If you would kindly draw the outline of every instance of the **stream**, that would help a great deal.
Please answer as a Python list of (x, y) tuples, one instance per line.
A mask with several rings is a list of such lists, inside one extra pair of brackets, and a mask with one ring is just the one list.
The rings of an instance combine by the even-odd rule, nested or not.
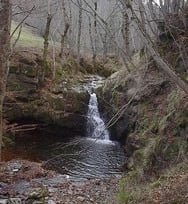
[(49, 161), (45, 165), (46, 168), (54, 170), (64, 175), (67, 175), (74, 180), (75, 179), (105, 178), (112, 177), (110, 176), (121, 174), (122, 166), (125, 162), (125, 154), (123, 149), (119, 143), (113, 142), (109, 142), (82, 137), (77, 137), (73, 139), (69, 139), (65, 140), (58, 137), (48, 136), (39, 136), (35, 135), (35, 137), (17, 139), (17, 144), (13, 147), (3, 152), (3, 159), (7, 161), (11, 159), (25, 159), (30, 161), (43, 162)]
[[(8, 149), (3, 151), (3, 160), (7, 161), (11, 159), (24, 159), (37, 162), (42, 162), (46, 168), (57, 171), (59, 173), (72, 180), (77, 180), (97, 178), (108, 178), (115, 175), (120, 175), (122, 172), (122, 167), (127, 159), (123, 147), (117, 142), (109, 140), (110, 136), (103, 120), (100, 115), (98, 108), (97, 96), (93, 91), (93, 87), (97, 85), (95, 81), (86, 86), (90, 97), (88, 108), (87, 119), (86, 136), (67, 137), (67, 138), (42, 132), (35, 132), (30, 135), (25, 135), (21, 137), (17, 136), (16, 142), (14, 146)], [(62, 135), (63, 137), (63, 129), (62, 131)]]

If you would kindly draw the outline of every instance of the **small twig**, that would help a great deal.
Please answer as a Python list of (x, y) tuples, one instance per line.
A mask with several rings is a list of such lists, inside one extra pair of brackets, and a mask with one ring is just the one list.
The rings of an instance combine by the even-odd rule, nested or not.
[(22, 30), (22, 26), (21, 24), (18, 35), (15, 41), (12, 46), (12, 51), (14, 49), (16, 45), (20, 38)]

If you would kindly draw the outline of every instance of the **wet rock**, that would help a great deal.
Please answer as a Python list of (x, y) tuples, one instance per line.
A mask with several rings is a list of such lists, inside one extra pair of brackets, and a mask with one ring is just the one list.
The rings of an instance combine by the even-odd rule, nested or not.
[(53, 193), (57, 192), (57, 189), (55, 188), (49, 188), (48, 191), (49, 193)]
[(0, 199), (0, 204), (8, 204), (8, 199)]
[(20, 161), (14, 161), (16, 162), (11, 162), (8, 166), (8, 170), (10, 171), (17, 172), (21, 169), (23, 165), (22, 164)]
[(122, 115), (118, 120), (115, 125), (112, 126), (114, 127), (112, 127), (115, 132), (116, 138), (117, 139), (123, 142), (126, 138), (129, 132), (130, 128), (129, 125), (130, 127), (130, 121), (127, 113), (126, 113)]
[(56, 204), (55, 201), (51, 200), (50, 201), (49, 199), (48, 204)]
[(46, 202), (42, 201), (35, 201), (31, 204), (46, 204)]
[(77, 201), (82, 202), (86, 201), (85, 200), (85, 197), (81, 196), (78, 196), (77, 199)]
[(48, 193), (46, 189), (38, 188), (36, 189), (32, 192), (30, 194), (28, 198), (37, 199), (41, 199), (41, 198), (46, 196)]
[(11, 198), (9, 199), (11, 204), (12, 203), (15, 204), (13, 203), (18, 204), (22, 204), (22, 200), (19, 198)]
[(0, 204), (22, 204), (22, 200), (19, 198), (11, 198), (7, 199), (0, 199)]
[(26, 201), (26, 204), (46, 204), (45, 198), (48, 194), (48, 191), (45, 189), (39, 188), (35, 188), (37, 189), (33, 189), (31, 193), (29, 195)]
[[(85, 92), (81, 92), (79, 93), (73, 90), (63, 91), (60, 94), (60, 91), (56, 92), (49, 90), (44, 90), (39, 93), (30, 94), (29, 91), (20, 91), (12, 90), (16, 94), (21, 92), (23, 94), (20, 96), (16, 95), (11, 98), (6, 98), (5, 103), (10, 105), (5, 105), (5, 114), (7, 119), (13, 121), (17, 123), (25, 119), (22, 118), (28, 118), (49, 124), (56, 125), (63, 128), (70, 128), (81, 134), (84, 132), (84, 124), (86, 121), (85, 117), (87, 110), (87, 106), (89, 99), (89, 95)], [(19, 86), (23, 79), (20, 79), (21, 82), (17, 82)], [(17, 103), (22, 103), (22, 106), (18, 106)], [(12, 86), (17, 88), (17, 85)], [(41, 90), (38, 88), (37, 92)], [(25, 87), (22, 84), (21, 87)]]

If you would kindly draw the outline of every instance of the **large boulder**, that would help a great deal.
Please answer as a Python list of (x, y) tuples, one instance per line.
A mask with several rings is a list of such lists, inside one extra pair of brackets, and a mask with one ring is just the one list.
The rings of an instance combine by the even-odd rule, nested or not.
[(100, 106), (106, 121), (110, 121), (109, 128), (111, 132), (111, 138), (115, 140), (119, 140), (125, 143), (130, 133), (135, 131), (139, 125), (139, 121), (141, 117), (142, 110), (145, 106), (145, 104), (149, 103), (155, 96), (164, 94), (166, 90), (170, 88), (170, 83), (163, 73), (159, 72), (158, 70), (154, 70), (151, 68), (147, 72), (143, 69), (133, 71), (128, 75), (125, 70), (121, 70), (113, 75), (107, 79), (105, 85), (97, 90), (100, 100)]

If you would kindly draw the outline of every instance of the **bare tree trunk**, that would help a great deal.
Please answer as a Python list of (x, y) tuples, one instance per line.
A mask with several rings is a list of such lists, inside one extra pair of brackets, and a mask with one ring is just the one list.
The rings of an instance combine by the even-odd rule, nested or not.
[(130, 55), (130, 39), (129, 37), (130, 33), (129, 18), (126, 12), (124, 6), (122, 12), (123, 19), (121, 31), (125, 46), (126, 53), (129, 55)]
[(143, 28), (144, 32), (146, 32), (146, 23), (145, 14), (144, 10), (145, 12), (142, 0), (137, 0), (139, 6), (140, 18), (142, 23), (141, 24)]
[(164, 3), (163, 9), (164, 7), (163, 12), (163, 16), (165, 14), (169, 14), (170, 12), (170, 0), (165, 0)]
[[(152, 21), (148, 19), (151, 18), (148, 15), (147, 10), (146, 12), (146, 7), (143, 3), (142, 1), (138, 0), (137, 1), (138, 6), (139, 4), (140, 19), (143, 29), (144, 32), (147, 32), (153, 34), (156, 38), (157, 40), (158, 36), (158, 35), (154, 28), (152, 24)], [(155, 17), (154, 18), (155, 14), (151, 12), (154, 12), (154, 9), (153, 11), (151, 10), (150, 9), (150, 13), (152, 13), (151, 15), (153, 16), (153, 20), (152, 18), (153, 22), (157, 23), (155, 22), (159, 19)], [(150, 4), (151, 9), (152, 7), (151, 5), (148, 1), (148, 7)]]
[(124, 68), (127, 69), (128, 72), (130, 72), (128, 64), (128, 58), (130, 58), (130, 25), (128, 13), (127, 14), (125, 2), (121, 0), (120, 2), (122, 6), (122, 26), (121, 31), (124, 43), (124, 48), (125, 52), (124, 54), (121, 50), (120, 53), (121, 58)]
[(52, 15), (50, 14), (48, 14), (46, 24), (44, 36), (44, 43), (43, 58), (43, 66), (42, 70), (43, 68), (42, 73), (42, 82), (44, 82), (44, 79), (48, 69), (48, 64), (47, 57), (48, 53), (49, 39), (50, 28), (52, 17)]
[(93, 40), (92, 31), (92, 25), (90, 16), (88, 16), (89, 28), (89, 32), (91, 47), (93, 54), (95, 51)]
[(107, 43), (107, 39), (108, 35), (106, 31), (103, 31), (106, 33), (102, 34), (104, 33), (100, 33), (100, 37), (102, 42), (103, 48), (103, 58), (105, 62), (107, 59), (108, 48), (107, 45), (108, 47)]
[(68, 32), (70, 26), (71, 25), (67, 24), (66, 23), (64, 32), (61, 36), (61, 48), (60, 57), (63, 58), (64, 49), (65, 47), (65, 43)]
[(66, 11), (65, 0), (62, 0), (62, 8), (63, 12), (64, 24), (64, 31), (62, 35), (61, 36), (61, 49), (60, 56), (62, 59), (63, 55), (65, 46), (65, 43), (67, 43), (67, 36), (70, 26), (67, 13)]
[(69, 35), (68, 40), (69, 48), (71, 53), (73, 53), (74, 42), (72, 34), (72, 20), (73, 22), (72, 18), (73, 20), (72, 13), (71, 1), (68, 1), (69, 13), (69, 23), (70, 27), (68, 33), (68, 37)]
[(78, 24), (78, 29), (77, 44), (77, 56), (79, 62), (80, 60), (80, 55), (81, 41), (82, 26), (82, 13), (83, 15), (82, 6), (82, 0), (78, 0), (79, 7), (79, 11)]
[(96, 59), (97, 53), (97, 6), (98, 8), (97, 4), (97, 0), (95, 0), (94, 5), (94, 45), (93, 60), (94, 64)]
[(10, 50), (10, 28), (11, 8), (10, 1), (8, 0), (1, 0), (0, 3), (0, 74), (1, 72), (0, 77), (0, 161), (1, 159), (2, 154), (1, 151), (2, 147), (3, 129), (3, 104), (6, 91), (6, 87), (8, 71), (9, 60)]
[(180, 6), (181, 1), (179, 0), (172, 0), (171, 7), (172, 12), (173, 14), (177, 14), (179, 12)]

